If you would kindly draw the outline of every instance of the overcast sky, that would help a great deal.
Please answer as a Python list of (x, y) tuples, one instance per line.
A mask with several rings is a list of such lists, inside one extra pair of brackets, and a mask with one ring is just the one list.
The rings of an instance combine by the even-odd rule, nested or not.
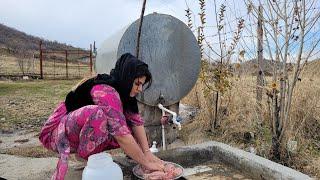
[[(74, 46), (88, 49), (90, 44), (95, 40), (98, 48), (103, 41), (122, 28), (139, 18), (143, 0), (0, 0), (0, 23), (12, 27), (29, 34), (47, 39), (69, 44)], [(252, 15), (247, 14), (247, 9), (243, 1), (235, 0), (216, 0), (217, 4), (217, 12), (222, 2), (226, 5), (225, 20), (227, 24), (224, 31), (229, 37), (229, 44), (231, 43), (232, 37), (237, 25), (239, 18), (243, 18), (247, 26), (242, 34), (242, 37), (238, 45), (238, 51), (244, 49), (248, 49), (246, 55), (250, 60), (256, 54), (255, 45), (255, 40), (256, 28), (256, 18)], [(177, 18), (186, 23), (185, 10), (189, 6), (193, 13), (193, 20), (198, 26), (199, 22), (199, 0), (147, 0), (145, 15), (155, 12), (169, 14)], [(206, 4), (207, 28), (205, 28), (206, 39), (212, 43), (211, 46), (218, 48), (217, 30), (214, 13), (214, 0), (206, 0)], [(320, 1), (316, 2), (319, 8)]]
[[(139, 18), (142, 5), (142, 0), (56, 0), (52, 1), (46, 0), (0, 0), (0, 23), (12, 27), (29, 34), (73, 45), (78, 47), (87, 48), (95, 40), (99, 46), (106, 38), (124, 26), (129, 24)], [(174, 16), (186, 22), (185, 12), (186, 6), (185, 0), (147, 0), (145, 15), (154, 12), (169, 14)], [(190, 4), (198, 7), (198, 3), (191, 3), (196, 1), (190, 0)]]
[[(84, 48), (88, 48), (90, 43), (96, 41), (98, 46), (111, 35), (139, 18), (140, 16), (143, 0), (53, 0), (0, 0), (0, 23), (17, 29), (32, 35), (42, 37), (49, 40), (55, 40), (75, 46)], [(187, 4), (194, 13), (193, 19), (197, 24), (199, 18), (198, 14), (200, 10), (199, 0), (147, 0), (145, 15), (155, 12), (169, 14), (177, 18), (186, 23), (187, 21), (186, 15)], [(207, 21), (208, 25), (214, 25), (215, 21), (213, 5), (213, 1), (207, 1)], [(237, 13), (239, 16), (239, 10), (234, 10), (235, 6), (233, 4), (234, 0), (228, 2), (230, 10), (228, 12), (232, 9), (232, 13)], [(225, 0), (217, 0), (219, 6)], [(217, 31), (211, 29), (212, 33)], [(232, 20), (236, 17), (230, 17)], [(239, 8), (239, 3), (236, 7)], [(245, 10), (244, 5), (242, 9)]]

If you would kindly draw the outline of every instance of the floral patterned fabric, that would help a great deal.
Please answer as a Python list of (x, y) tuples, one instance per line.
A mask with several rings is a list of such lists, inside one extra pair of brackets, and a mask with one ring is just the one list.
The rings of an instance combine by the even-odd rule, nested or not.
[(123, 112), (122, 104), (119, 95), (115, 89), (107, 85), (96, 85), (91, 89), (91, 94), (94, 104), (83, 107), (69, 113), (68, 114), (64, 102), (60, 103), (53, 113), (48, 119), (41, 130), (39, 138), (45, 147), (59, 153), (60, 157), (55, 171), (51, 179), (56, 180), (63, 180), (68, 168), (68, 158), (70, 153), (77, 153), (78, 156), (86, 159), (91, 155), (110, 149), (119, 148), (119, 144), (115, 140), (114, 136), (121, 136), (131, 134), (131, 126), (140, 126), (145, 123), (139, 114), (128, 112)]

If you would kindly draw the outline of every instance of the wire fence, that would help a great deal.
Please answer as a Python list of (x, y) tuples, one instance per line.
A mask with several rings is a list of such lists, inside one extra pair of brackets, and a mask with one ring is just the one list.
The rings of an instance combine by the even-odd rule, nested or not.
[(31, 55), (26, 55), (4, 56), (0, 57), (0, 77), (13, 78), (22, 78), (28, 76), (28, 78), (39, 79), (78, 79), (89, 76), (93, 73), (93, 64), (95, 60), (95, 56), (93, 56), (91, 45), (89, 51), (85, 50), (47, 50), (43, 47), (41, 41), (39, 51)]

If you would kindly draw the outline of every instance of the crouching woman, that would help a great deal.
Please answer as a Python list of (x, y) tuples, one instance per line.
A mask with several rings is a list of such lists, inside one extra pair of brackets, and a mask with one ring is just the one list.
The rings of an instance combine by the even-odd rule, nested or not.
[(59, 153), (59, 160), (55, 171), (51, 179), (58, 180), (63, 180), (66, 174), (68, 167), (68, 160), (70, 153), (75, 153), (79, 158), (87, 159), (90, 155), (98, 153), (109, 149), (122, 148), (125, 153), (139, 164), (150, 170), (163, 170), (164, 166), (163, 161), (159, 159), (150, 152), (144, 127), (144, 121), (139, 113), (137, 104), (136, 95), (140, 93), (151, 85), (152, 81), (152, 77), (147, 64), (141, 61), (131, 54), (127, 53), (121, 56), (117, 61), (115, 67), (111, 70), (110, 74), (99, 74), (94, 77), (81, 82), (76, 88), (68, 93), (64, 102), (60, 103), (45, 123), (41, 130), (39, 139), (45, 147)]

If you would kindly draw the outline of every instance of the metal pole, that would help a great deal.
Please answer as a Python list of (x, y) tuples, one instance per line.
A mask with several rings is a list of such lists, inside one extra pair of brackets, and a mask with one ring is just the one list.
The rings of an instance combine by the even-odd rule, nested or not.
[(89, 55), (90, 59), (90, 75), (92, 75), (92, 63), (93, 65), (92, 58), (92, 44), (90, 44), (90, 57)]
[(55, 80), (56, 70), (55, 72), (56, 63), (56, 59), (54, 57), (54, 65), (53, 63), (54, 69), (54, 78)]
[(95, 58), (97, 54), (95, 53), (97, 53), (96, 50), (96, 44), (95, 46), (96, 42), (94, 40), (93, 49), (93, 53)]
[(142, 11), (141, 12), (139, 26), (137, 38), (136, 51), (136, 55), (137, 59), (139, 57), (140, 39), (142, 26), (144, 13), (146, 4), (146, 0), (144, 0), (143, 3)]
[(41, 40), (39, 45), (40, 51), (40, 79), (43, 79), (43, 69), (42, 65), (43, 61), (42, 63), (43, 60), (42, 57), (43, 59), (42, 54), (42, 42)]

